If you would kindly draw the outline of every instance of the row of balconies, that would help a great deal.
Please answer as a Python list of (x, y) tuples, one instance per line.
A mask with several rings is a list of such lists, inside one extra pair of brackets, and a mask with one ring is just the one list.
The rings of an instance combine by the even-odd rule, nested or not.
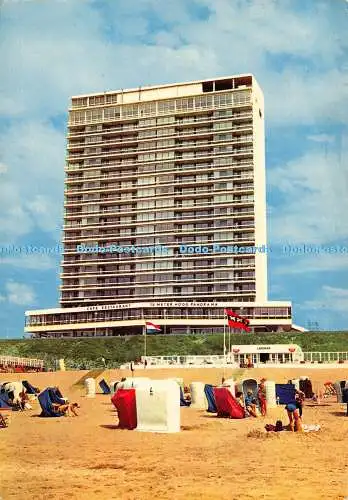
[[(213, 239), (214, 232), (212, 232), (209, 240), (209, 234), (203, 243), (200, 239), (200, 241), (194, 241), (194, 234), (191, 239), (185, 238), (189, 241), (179, 241), (167, 243), (165, 246), (169, 249), (175, 249), (178, 245), (195, 246), (199, 246), (197, 245), (205, 246), (213, 244), (219, 244), (222, 246), (236, 246), (234, 245), (243, 246), (250, 246), (254, 244), (254, 232), (238, 235), (233, 232), (230, 232), (232, 238), (217, 239)], [(76, 247), (83, 242), (88, 246), (92, 247), (98, 244), (95, 242), (91, 242), (91, 237), (87, 238), (76, 238), (77, 242), (73, 245), (65, 244), (63, 254), (78, 254), (84, 252), (77, 252)], [(122, 237), (118, 236), (121, 240), (121, 241), (115, 241), (116, 236), (104, 237), (99, 236), (99, 246), (111, 244), (117, 246), (129, 246), (129, 243), (122, 242)], [(128, 234), (123, 236), (123, 238), (148, 237), (154, 238), (159, 235), (142, 233), (144, 234), (139, 233), (135, 235)], [(161, 232), (162, 237), (172, 234), (172, 230), (166, 234)], [(75, 241), (71, 238), (63, 241)], [(206, 236), (200, 235), (199, 238), (205, 237)], [(226, 252), (226, 255), (230, 255), (230, 252)], [(108, 252), (99, 252), (103, 254)]]
[[(169, 173), (155, 172), (149, 173), (151, 179), (156, 179), (151, 183), (143, 184), (143, 180), (150, 178), (142, 175), (128, 174), (130, 176), (134, 176), (138, 180), (124, 180), (120, 176), (114, 175), (107, 178), (77, 178), (71, 183), (65, 182), (65, 192), (71, 194), (88, 194), (89, 191), (98, 190), (105, 191), (112, 188), (119, 189), (144, 189), (154, 187), (189, 187), (190, 184), (213, 182), (217, 183), (235, 181), (246, 181), (253, 182), (254, 178), (254, 173), (251, 166), (238, 171), (231, 166), (215, 170), (215, 174), (220, 176), (213, 176), (210, 169), (206, 173), (200, 170), (180, 172), (189, 174), (178, 178), (178, 172), (170, 174)], [(243, 169), (243, 166), (238, 167)]]
[(215, 187), (203, 190), (195, 189), (188, 189), (184, 194), (177, 189), (172, 192), (161, 195), (152, 194), (146, 195), (142, 194), (138, 196), (132, 196), (133, 192), (123, 192), (117, 196), (113, 196), (103, 195), (99, 197), (95, 196), (89, 199), (85, 199), (81, 196), (69, 196), (64, 202), (64, 206), (81, 207), (92, 205), (105, 205), (117, 201), (123, 202), (134, 201), (140, 202), (149, 200), (154, 201), (165, 200), (169, 196), (171, 200), (175, 202), (194, 195), (196, 199), (210, 195), (211, 193), (229, 196), (228, 202), (241, 201), (240, 196), (233, 197), (233, 195), (240, 193), (252, 195), (254, 191), (253, 184), (251, 184), (247, 187), (215, 188)]
[[(145, 230), (141, 232), (135, 230), (124, 232), (122, 230), (114, 231), (90, 231), (90, 235), (80, 231), (74, 234), (68, 233), (70, 237), (64, 237), (62, 242), (67, 242), (79, 240), (86, 241), (93, 239), (99, 239), (136, 237), (136, 236), (141, 237), (149, 235), (153, 235), (154, 238), (159, 235), (174, 234), (176, 235), (176, 242), (182, 243), (178, 234), (182, 233), (188, 236), (192, 234), (193, 237), (199, 234), (200, 238), (207, 237), (207, 239), (217, 231), (226, 231), (229, 233), (234, 234), (234, 239), (239, 240), (239, 232), (244, 231), (253, 231), (249, 236), (254, 235), (253, 229), (255, 225), (251, 224), (248, 226), (236, 227), (232, 225), (223, 226), (211, 225), (206, 225), (202, 226), (196, 225), (196, 227), (190, 228), (172, 225), (165, 227), (160, 227), (156, 226), (155, 230), (149, 233)], [(207, 234), (202, 235), (202, 231)]]
[[(230, 207), (232, 201), (216, 202), (212, 199), (209, 199), (209, 201), (195, 202), (188, 204), (187, 203), (183, 205), (182, 202), (175, 202), (174, 206), (164, 207), (150, 207), (142, 210), (149, 212), (155, 210), (164, 209), (171, 210), (179, 208), (183, 210), (191, 210), (195, 207), (204, 208), (208, 209), (213, 206)], [(102, 208), (98, 210), (94, 210), (84, 211), (80, 208), (76, 209), (67, 208), (64, 212), (64, 217), (75, 217), (98, 216), (102, 216), (109, 213), (117, 216), (121, 211), (121, 205), (116, 207)], [(137, 206), (129, 205), (131, 206), (122, 206), (122, 214), (124, 215), (128, 213), (137, 213), (141, 211)], [(234, 200), (233, 203), (234, 206), (250, 205), (252, 207), (254, 206), (254, 202), (250, 200)]]
[[(179, 149), (179, 153), (184, 150), (196, 149), (209, 146), (214, 147), (232, 144), (245, 144), (253, 142), (253, 135), (249, 135), (236, 139), (230, 139), (218, 141), (219, 140), (207, 141), (190, 141), (186, 144), (176, 144), (165, 146), (155, 147), (147, 149), (133, 148), (125, 148), (121, 149), (117, 148), (113, 149), (109, 148), (104, 150), (101, 146), (97, 152), (72, 153), (68, 154), (67, 159), (68, 161), (78, 159), (102, 158), (111, 156), (114, 157), (118, 157), (124, 155), (124, 154), (133, 156), (135, 155), (165, 152), (175, 152), (175, 157), (179, 156), (177, 152)], [(229, 148), (228, 151), (233, 151), (233, 148)]]
[[(115, 229), (118, 234), (120, 234), (119, 229), (120, 224), (122, 224), (122, 229), (126, 227), (132, 227), (135, 223), (135, 225), (151, 223), (155, 223), (157, 228), (157, 224), (166, 224), (171, 223), (171, 226), (177, 227), (177, 223), (170, 221), (182, 220), (181, 218), (157, 219), (154, 218), (141, 221), (142, 220), (135, 220), (123, 222), (121, 221), (111, 221), (108, 223), (97, 223), (85, 225), (78, 224), (66, 226), (64, 226), (64, 231), (68, 233), (71, 237), (75, 237), (76, 235), (87, 236), (93, 232), (93, 234), (101, 234), (105, 235), (110, 234), (115, 234)], [(194, 229), (203, 229), (201, 228), (211, 229), (215, 228), (216, 230), (227, 228), (239, 229), (248, 228), (254, 228), (255, 226), (254, 221), (247, 221), (243, 224), (241, 224), (230, 222), (223, 225), (224, 219), (220, 219), (212, 215), (205, 218), (209, 220), (215, 220), (215, 225), (211, 224), (199, 223), (204, 225), (194, 227)], [(192, 218), (192, 225), (196, 222), (197, 218)], [(73, 233), (76, 228), (80, 229), (80, 231)], [(109, 226), (114, 228), (112, 230), (108, 230)], [(190, 219), (184, 222), (189, 223)], [(180, 225), (178, 229), (181, 229)]]
[[(122, 124), (114, 126), (111, 126), (107, 124), (100, 124), (97, 130), (89, 132), (85, 131), (75, 131), (69, 130), (67, 137), (69, 138), (67, 139), (85, 137), (90, 137), (96, 134), (110, 135), (117, 133), (127, 134), (134, 131), (139, 132), (150, 130), (165, 130), (168, 128), (185, 129), (197, 124), (208, 125), (222, 122), (226, 120), (237, 122), (241, 120), (246, 121), (246, 123), (241, 124), (239, 128), (244, 128), (249, 126), (250, 120), (253, 116), (251, 112), (231, 113), (219, 118), (211, 116), (199, 117), (195, 119), (191, 117), (187, 120), (176, 120), (167, 124), (159, 125), (147, 125), (141, 126), (134, 124)], [(236, 123), (235, 125), (236, 129), (239, 127)]]
[[(90, 235), (85, 237), (79, 236), (66, 238), (62, 241), (74, 241), (79, 240), (83, 241), (100, 240), (106, 241), (113, 240), (113, 244), (118, 245), (127, 245), (121, 240), (150, 238), (154, 239), (159, 237), (163, 238), (168, 236), (167, 245), (171, 245), (195, 242), (200, 243), (213, 241), (214, 234), (218, 232), (222, 232), (229, 235), (229, 241), (239, 241), (246, 237), (250, 238), (254, 234), (253, 227), (228, 228), (226, 227), (196, 228), (188, 228), (178, 229), (170, 226), (161, 230), (146, 228), (142, 232), (135, 229), (105, 233), (101, 233), (95, 236)], [(181, 233), (185, 236), (180, 236), (176, 233)], [(121, 242), (116, 243), (116, 239)], [(200, 239), (195, 240), (196, 236)]]
[[(74, 189), (68, 186), (65, 190), (65, 194), (70, 196), (77, 194), (82, 195), (87, 194), (90, 192), (103, 192), (135, 190), (166, 187), (176, 189), (183, 186), (187, 187), (192, 184), (197, 185), (202, 185), (235, 181), (244, 181), (248, 180), (251, 185), (254, 178), (252, 171), (242, 176), (232, 174), (228, 176), (214, 177), (213, 174), (187, 176), (177, 179), (168, 179), (169, 176), (163, 177), (163, 182), (156, 182), (156, 180), (151, 183), (145, 184), (139, 184), (137, 181), (113, 182), (102, 181), (101, 183), (90, 181), (92, 182), (85, 181), (80, 183), (80, 188)], [(244, 184), (238, 184), (244, 188)]]
[[(88, 147), (97, 147), (106, 144), (116, 144), (114, 145), (134, 142), (141, 143), (145, 141), (175, 139), (179, 137), (189, 137), (207, 135), (212, 135), (222, 132), (240, 132), (244, 130), (252, 129), (253, 125), (252, 121), (249, 121), (242, 125), (233, 125), (230, 120), (225, 123), (222, 121), (217, 121), (208, 126), (197, 127), (192, 129), (188, 128), (182, 130), (178, 129), (175, 124), (167, 129), (159, 128), (155, 128), (152, 133), (139, 132), (139, 133), (124, 136), (122, 135), (117, 135), (109, 140), (107, 137), (111, 132), (106, 135), (105, 131), (100, 132), (98, 133), (104, 135), (91, 136), (87, 136), (82, 140), (70, 139), (67, 148), (69, 150), (77, 149)], [(224, 127), (214, 127), (215, 124), (227, 125)], [(167, 130), (168, 130), (168, 133), (161, 133)], [(87, 140), (92, 138), (94, 141)], [(160, 131), (160, 135), (156, 133)]]
[[(225, 158), (231, 158), (231, 156), (235, 157), (239, 155), (253, 155), (253, 148), (244, 148), (234, 149), (232, 147), (227, 150), (222, 152), (210, 151), (212, 150), (193, 153), (185, 153), (186, 156), (179, 156), (164, 158), (142, 159), (142, 160), (134, 158), (129, 159), (116, 162), (113, 160), (101, 161), (101, 159), (87, 160), (88, 163), (80, 163), (78, 168), (74, 170), (87, 169), (91, 169), (108, 170), (104, 167), (122, 168), (125, 166), (132, 166), (132, 167), (152, 165), (163, 161), (172, 162), (180, 162), (181, 168), (182, 170), (184, 164), (189, 161), (195, 160), (196, 161), (202, 159), (209, 159), (213, 157), (212, 159)], [(89, 163), (89, 162), (93, 161), (93, 163)]]
[(163, 119), (163, 117), (167, 117), (172, 118), (174, 115), (177, 120), (182, 114), (182, 118), (192, 117), (197, 115), (211, 113), (217, 110), (251, 108), (252, 104), (249, 98), (247, 100), (243, 100), (236, 102), (213, 103), (213, 101), (206, 103), (194, 108), (182, 110), (177, 110), (173, 109), (159, 114), (155, 109), (151, 109), (147, 112), (126, 114), (126, 111), (121, 117), (120, 109), (114, 108), (110, 110), (106, 108), (107, 116), (103, 115), (103, 108), (96, 110), (86, 110), (82, 117), (82, 112), (69, 112), (69, 127), (110, 122), (138, 121), (142, 119), (151, 119), (149, 120)]
[(63, 280), (63, 284), (59, 287), (61, 291), (78, 290), (100, 290), (116, 288), (120, 290), (131, 287), (139, 290), (151, 286), (155, 288), (163, 286), (177, 286), (178, 282), (180, 282), (182, 286), (194, 286), (200, 283), (200, 286), (208, 285), (216, 287), (227, 284), (231, 285), (228, 289), (234, 290), (235, 286), (234, 285), (238, 283), (249, 283), (253, 285), (250, 289), (255, 289), (255, 279), (249, 278), (242, 279), (238, 278), (232, 279), (220, 280), (209, 279), (207, 280), (199, 280), (183, 281), (180, 279), (174, 279), (166, 281), (159, 281), (155, 279), (146, 283), (134, 280), (130, 280), (126, 283), (123, 283), (118, 280), (114, 281), (109, 280), (102, 283), (95, 282), (82, 284), (66, 284)]
[[(187, 261), (183, 262), (173, 261), (173, 266), (170, 270), (162, 269), (138, 269), (137, 264), (129, 265), (130, 269), (125, 270), (123, 265), (118, 265), (114, 262), (102, 261), (90, 264), (81, 263), (78, 265), (74, 262), (63, 261), (62, 265), (66, 267), (60, 275), (61, 278), (72, 276), (77, 277), (119, 276), (121, 272), (124, 278), (131, 277), (135, 275), (140, 276), (153, 275), (154, 273), (158, 276), (164, 274), (169, 274), (167, 272), (184, 274), (191, 273), (204, 273), (210, 275), (214, 273), (228, 273), (235, 271), (238, 273), (254, 273), (255, 267), (255, 263), (254, 259), (246, 259), (246, 262), (235, 262), (227, 266), (227, 264), (217, 264), (206, 266), (196, 265), (200, 261), (193, 261), (190, 266), (182, 267), (176, 264), (187, 264)], [(73, 268), (65, 266), (75, 266)]]
[[(137, 134), (129, 135), (124, 138), (121, 136), (117, 136), (111, 139), (107, 139), (102, 136), (96, 136), (95, 141), (87, 141), (88, 137), (83, 141), (69, 142), (67, 149), (69, 151), (80, 149), (102, 147), (106, 145), (114, 146), (134, 143), (139, 145), (138, 150), (146, 149), (147, 142), (160, 141), (165, 141), (169, 140), (178, 141), (178, 138), (183, 139), (187, 138), (207, 136), (211, 138), (209, 143), (213, 140), (213, 136), (220, 134), (234, 133), (238, 132), (239, 134), (244, 131), (250, 131), (252, 128), (252, 123), (241, 126), (234, 126), (230, 123), (226, 121), (226, 127), (213, 128), (211, 127), (203, 127), (200, 129), (186, 129), (185, 131), (173, 132), (169, 130), (170, 133), (163, 135), (156, 135), (157, 129), (155, 129), (153, 135), (145, 136), (143, 137)], [(242, 135), (240, 139), (245, 138)], [(72, 157), (75, 153), (71, 153)]]
[[(202, 162), (195, 164), (186, 164), (183, 172), (182, 166), (167, 162), (144, 166), (140, 165), (135, 169), (128, 170), (125, 172), (118, 169), (114, 172), (110, 172), (111, 166), (108, 173), (99, 173), (89, 169), (82, 171), (75, 172), (67, 171), (66, 175), (65, 184), (68, 184), (107, 179), (115, 179), (120, 180), (133, 177), (137, 179), (144, 179), (155, 174), (157, 176), (168, 176), (172, 170), (172, 175), (177, 175), (179, 170), (181, 174), (199, 173), (221, 172), (231, 168), (237, 172), (237, 169), (244, 169), (240, 172), (253, 168), (253, 163), (250, 159), (234, 161), (224, 157), (219, 156), (218, 158), (210, 162)], [(230, 161), (225, 163), (226, 159)], [(225, 161), (222, 164), (221, 160)]]
[(251, 227), (250, 224), (253, 224), (253, 219), (240, 220), (241, 214), (253, 214), (253, 211), (248, 210), (233, 216), (233, 212), (223, 212), (216, 210), (215, 212), (211, 211), (186, 214), (176, 214), (170, 217), (167, 212), (155, 212), (150, 214), (142, 213), (127, 217), (91, 218), (86, 221), (71, 221), (67, 220), (64, 224), (64, 230), (67, 231), (77, 228), (81, 229), (98, 228), (106, 228), (109, 226), (118, 226), (121, 224), (124, 226), (131, 226), (134, 224), (141, 224), (149, 222), (154, 222), (158, 223), (182, 221), (189, 222), (196, 222), (197, 218), (210, 220), (213, 219), (218, 222), (223, 220), (227, 217), (229, 221), (236, 220), (234, 224), (235, 227)]
[(214, 298), (219, 299), (226, 297), (226, 292), (228, 292), (230, 301), (241, 302), (245, 301), (254, 302), (255, 298), (256, 290), (247, 290), (197, 291), (188, 293), (179, 291), (163, 293), (163, 291), (157, 292), (149, 287), (145, 294), (145, 289), (142, 295), (133, 293), (135, 290), (105, 290), (95, 294), (86, 292), (79, 297), (79, 291), (71, 292), (63, 292), (60, 301), (63, 305), (82, 303), (83, 307), (87, 305), (87, 301), (91, 301), (99, 303), (103, 303), (103, 301), (110, 301), (115, 302), (127, 300), (141, 301), (144, 300), (166, 300), (185, 297), (185, 301), (198, 298), (208, 301), (214, 300)]
[[(192, 157), (185, 159), (175, 158), (144, 160), (124, 159), (117, 162), (114, 160), (106, 160), (102, 161), (99, 158), (99, 162), (89, 163), (84, 164), (84, 162), (73, 164), (67, 164), (65, 168), (66, 172), (75, 172), (81, 170), (85, 172), (89, 170), (96, 169), (100, 171), (107, 170), (111, 168), (119, 168), (128, 167), (137, 168), (142, 167), (146, 171), (151, 172), (151, 167), (161, 164), (169, 164), (170, 170), (181, 170), (188, 160), (192, 160)], [(231, 151), (227, 156), (227, 153), (203, 152), (203, 155), (196, 155), (196, 168), (203, 163), (205, 159), (210, 160), (211, 164), (211, 167), (219, 166), (238, 165), (238, 163), (242, 164), (243, 158), (235, 160), (231, 158)], [(233, 153), (234, 157), (241, 154), (248, 154), (253, 152), (253, 148), (244, 148)], [(250, 159), (243, 161), (251, 163)], [(164, 168), (160, 171), (164, 172)], [(202, 163), (199, 161), (203, 159)]]
[[(145, 275), (151, 273), (159, 274), (176, 273), (198, 273), (227, 272), (236, 271), (240, 272), (244, 271), (253, 272), (255, 269), (255, 259), (253, 254), (250, 254), (248, 259), (237, 261), (236, 258), (232, 264), (220, 263), (216, 264), (207, 259), (193, 260), (189, 261), (185, 260), (180, 261), (176, 259), (170, 262), (166, 261), (170, 267), (163, 268), (159, 268), (158, 264), (162, 264), (162, 260), (154, 260), (151, 256), (148, 260), (130, 259), (126, 256), (122, 259), (93, 259), (87, 260), (91, 254), (85, 254), (86, 259), (77, 261), (71, 255), (65, 256), (61, 264), (62, 270), (59, 277), (72, 276), (79, 278), (83, 277), (118, 276), (122, 274), (123, 277), (138, 275)], [(228, 260), (232, 260), (231, 255)], [(139, 266), (147, 266), (141, 268)]]

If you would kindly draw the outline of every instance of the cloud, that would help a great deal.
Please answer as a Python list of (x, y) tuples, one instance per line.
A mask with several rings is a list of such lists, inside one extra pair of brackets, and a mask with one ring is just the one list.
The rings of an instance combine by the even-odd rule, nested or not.
[(321, 255), (309, 254), (301, 257), (295, 255), (286, 257), (281, 260), (279, 266), (275, 259), (274, 261), (273, 274), (278, 275), (288, 275), (301, 274), (341, 271), (346, 271), (348, 268), (348, 254), (331, 254), (319, 254)]
[(8, 167), (4, 175), (4, 179), (0, 186), (0, 243), (9, 244), (37, 229), (56, 235), (61, 216), (64, 170), (64, 137), (63, 133), (55, 129), (53, 125), (47, 122), (36, 122), (24, 120), (19, 122), (13, 122), (0, 136), (0, 147), (4, 161)]
[[(225, 0), (187, 2), (183, 0), (168, 1), (148, 0), (133, 2), (121, 0), (102, 4), (93, 1), (41, 4), (37, 8), (32, 5), (16, 5), (16, 9), (5, 6), (3, 17), (3, 67), (12, 67), (12, 72), (5, 72), (4, 86), (7, 91), (3, 105), (8, 116), (30, 116), (40, 117), (65, 112), (70, 95), (81, 93), (198, 78), (252, 71), (260, 81), (265, 91), (267, 107), (267, 119), (275, 123), (286, 124), (300, 120), (309, 122), (334, 116), (336, 121), (346, 119), (342, 105), (348, 89), (344, 84), (345, 69), (341, 61), (344, 56), (344, 25), (339, 12), (323, 3), (298, 13), (291, 2), (265, 1), (232, 2)], [(286, 64), (280, 64), (278, 58), (285, 58)], [(328, 92), (333, 86), (336, 91)]]
[(271, 243), (278, 243), (283, 244), (290, 243), (297, 244), (306, 243), (327, 244), (331, 242), (342, 242), (346, 240), (348, 233), (348, 219), (345, 215), (348, 211), (348, 173), (346, 169), (347, 149), (343, 149), (339, 154), (331, 153), (325, 154), (315, 151), (311, 151), (298, 158), (288, 161), (283, 164), (271, 169), (268, 174), (271, 196), (277, 194), (281, 201), (272, 213), (269, 226)]
[(0, 257), (0, 265), (10, 266), (15, 268), (28, 269), (40, 271), (44, 271), (57, 268), (58, 266), (57, 259), (51, 256), (44, 254), (38, 254), (26, 255), (21, 255), (10, 257)]
[(35, 292), (29, 285), (23, 284), (13, 281), (8, 281), (5, 286), (6, 292), (6, 301), (12, 304), (19, 305), (28, 305), (33, 304), (36, 298)]
[(322, 288), (320, 297), (314, 300), (305, 301), (302, 305), (299, 305), (299, 309), (314, 310), (328, 310), (346, 314), (348, 309), (348, 289), (338, 288), (325, 285)]
[(321, 143), (333, 143), (335, 140), (334, 136), (326, 134), (317, 134), (315, 135), (311, 135), (307, 137), (308, 140)]
[(3, 174), (7, 172), (8, 170), (7, 164), (6, 166), (4, 163), (0, 163), (0, 174)]

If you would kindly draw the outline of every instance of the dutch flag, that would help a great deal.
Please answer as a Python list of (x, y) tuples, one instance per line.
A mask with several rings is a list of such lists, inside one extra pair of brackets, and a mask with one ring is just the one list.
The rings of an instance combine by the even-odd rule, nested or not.
[(155, 333), (153, 334), (159, 333), (161, 332), (161, 328), (160, 326), (148, 321), (146, 322), (145, 323), (145, 330), (146, 334), (150, 334)]

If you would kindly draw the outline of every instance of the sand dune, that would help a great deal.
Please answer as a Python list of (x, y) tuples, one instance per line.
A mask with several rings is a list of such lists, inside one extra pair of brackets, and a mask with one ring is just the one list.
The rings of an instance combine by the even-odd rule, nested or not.
[[(252, 499), (317, 500), (342, 499), (348, 495), (347, 460), (348, 420), (341, 405), (328, 398), (322, 406), (307, 403), (304, 409), (304, 423), (320, 423), (322, 429), (319, 433), (301, 434), (284, 432), (276, 435), (264, 434), (248, 437), (250, 430), (263, 430), (265, 423), (273, 423), (281, 413), (283, 422), (287, 420), (284, 409), (271, 410), (266, 418), (238, 420), (219, 419), (203, 411), (182, 407), (182, 433), (173, 435), (139, 433), (135, 431), (118, 430), (115, 412), (108, 396), (97, 395), (95, 399), (85, 398), (83, 389), (75, 384), (86, 372), (58, 372), (37, 374), (0, 374), (0, 381), (26, 379), (41, 388), (57, 384), (69, 398), (81, 404), (80, 416), (75, 418), (42, 419), (37, 417), (40, 409), (36, 406), (31, 412), (13, 412), (11, 426), (0, 430), (0, 496), (3, 500), (18, 499), (63, 499), (186, 500), (247, 500)], [(239, 372), (240, 376), (256, 378), (264, 376), (277, 382), (283, 382), (300, 375), (310, 376), (315, 390), (327, 380), (348, 379), (348, 369), (301, 369), (261, 369)], [(192, 381), (219, 383), (222, 376), (230, 377), (234, 370), (202, 369), (171, 370), (138, 370), (135, 375), (155, 378), (182, 377), (187, 384)], [(103, 374), (108, 381), (130, 375), (129, 371), (113, 370)]]

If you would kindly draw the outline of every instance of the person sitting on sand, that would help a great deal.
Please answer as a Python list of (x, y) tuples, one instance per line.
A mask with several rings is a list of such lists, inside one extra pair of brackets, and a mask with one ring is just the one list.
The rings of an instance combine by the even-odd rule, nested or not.
[(236, 400), (244, 409), (244, 405), (243, 392), (240, 392), (240, 391), (236, 393)]
[(184, 397), (185, 401), (190, 402), (191, 402), (191, 393), (189, 387), (185, 386), (184, 389)]
[(73, 403), (65, 404), (61, 405), (53, 402), (52, 406), (54, 410), (55, 411), (64, 415), (65, 416), (78, 416), (78, 412), (77, 411), (80, 407), (81, 406), (77, 403)]
[(27, 409), (32, 409), (31, 405), (29, 403), (29, 398), (28, 394), (24, 391), (22, 391), (19, 395), (20, 400), (19, 401), (19, 405), (21, 410), (23, 411)]
[(248, 390), (247, 393), (247, 394), (244, 399), (245, 403), (245, 408), (251, 416), (257, 417), (256, 402), (256, 400), (253, 394), (252, 390)]

